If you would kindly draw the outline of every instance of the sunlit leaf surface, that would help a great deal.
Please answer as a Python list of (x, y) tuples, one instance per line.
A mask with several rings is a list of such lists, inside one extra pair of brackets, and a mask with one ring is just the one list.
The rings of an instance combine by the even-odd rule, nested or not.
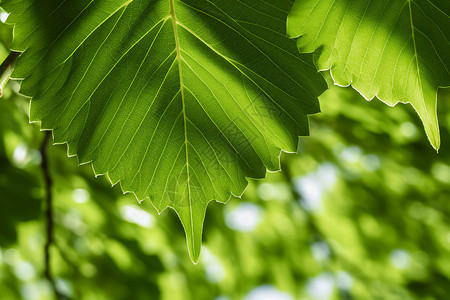
[(429, 139), (433, 146), (438, 149), (440, 145), (438, 122), (436, 112), (438, 87), (450, 87), (450, 2), (446, 0), (419, 0), (415, 1), (367, 0), (352, 1), (348, 0), (296, 0), (288, 19), (288, 35), (298, 38), (298, 46), (301, 52), (312, 52), (319, 49), (315, 56), (317, 67), (322, 70), (330, 69), (335, 83), (344, 86), (351, 85), (367, 99), (371, 99), (376, 96), (391, 106), (399, 102), (411, 103), (420, 115)]
[(21, 93), (31, 97), (31, 121), (40, 121), (43, 129), (52, 129), (55, 143), (68, 143), (69, 155), (77, 155), (80, 163), (92, 162), (96, 174), (107, 174), (113, 184), (120, 181), (123, 191), (134, 192), (139, 199), (149, 198), (159, 212), (169, 206), (176, 210), (184, 226), (191, 258), (196, 262), (199, 256), (203, 222), (208, 201), (214, 200), (225, 202), (233, 195), (240, 196), (247, 185), (246, 177), (263, 178), (267, 169), (278, 170), (280, 150), (297, 151), (298, 135), (308, 134), (307, 114), (319, 112), (317, 97), (325, 88), (323, 78), (316, 71), (309, 56), (300, 57), (294, 42), (285, 36), (285, 23), (291, 0), (263, 1), (135, 0), (59, 1), (9, 0), (1, 4), (11, 15), (7, 22), (15, 24), (14, 50), (25, 51), (17, 62), (13, 77), (22, 80)]

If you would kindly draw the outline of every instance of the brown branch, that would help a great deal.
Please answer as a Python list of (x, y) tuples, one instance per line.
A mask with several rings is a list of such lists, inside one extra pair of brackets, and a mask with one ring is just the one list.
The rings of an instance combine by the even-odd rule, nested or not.
[(53, 222), (52, 199), (52, 180), (50, 174), (47, 153), (47, 149), (51, 134), (50, 132), (45, 132), (45, 136), (42, 143), (40, 150), (42, 161), (41, 167), (43, 172), (44, 181), (46, 193), (45, 201), (46, 203), (46, 209), (45, 214), (47, 223), (46, 224), (46, 229), (47, 239), (45, 245), (45, 268), (44, 275), (49, 281), (53, 283), (54, 281), (51, 274), (50, 267), (50, 247), (53, 241)]
[(51, 140), (51, 132), (46, 130), (45, 136), (41, 145), (40, 150), (41, 155), (42, 159), (41, 167), (43, 174), (46, 193), (45, 201), (46, 203), (46, 208), (45, 212), (46, 220), (46, 231), (47, 239), (44, 248), (45, 261), (44, 270), (44, 276), (50, 283), (56, 298), (56, 299), (60, 300), (67, 299), (69, 298), (63, 294), (57, 289), (55, 281), (52, 275), (50, 263), (51, 261), (50, 249), (53, 243), (54, 239), (54, 219), (53, 215), (52, 192), (52, 187), (53, 183), (51, 178), (49, 165), (47, 151), (48, 145)]

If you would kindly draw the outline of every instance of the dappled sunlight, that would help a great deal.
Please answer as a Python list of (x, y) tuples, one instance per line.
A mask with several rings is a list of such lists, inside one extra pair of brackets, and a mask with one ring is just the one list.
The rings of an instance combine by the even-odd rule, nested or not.
[(257, 287), (250, 292), (244, 299), (245, 300), (293, 300), (294, 298), (290, 295), (286, 293), (281, 291), (274, 287), (269, 285), (264, 285)]
[(338, 171), (335, 165), (330, 163), (324, 163), (314, 172), (312, 172), (304, 176), (294, 178), (294, 187), (302, 197), (301, 196), (300, 202), (306, 211), (313, 212), (320, 212), (322, 208), (322, 198), (324, 193), (332, 190), (333, 186), (337, 179), (338, 175)]
[(138, 207), (137, 205), (128, 205), (121, 207), (121, 215), (123, 219), (131, 223), (134, 223), (143, 227), (148, 228), (152, 227), (154, 226), (156, 221), (152, 215)]
[(335, 285), (335, 281), (333, 276), (329, 273), (323, 273), (307, 281), (306, 289), (309, 296), (314, 299), (321, 300), (327, 300), (331, 298)]
[(239, 231), (244, 232), (252, 231), (259, 223), (261, 220), (262, 210), (259, 206), (252, 203), (240, 203), (235, 209), (226, 213), (225, 218), (226, 223), (229, 228)]
[(85, 203), (89, 201), (90, 199), (90, 194), (88, 190), (84, 189), (74, 189), (72, 193), (72, 197), (74, 202), (77, 203)]

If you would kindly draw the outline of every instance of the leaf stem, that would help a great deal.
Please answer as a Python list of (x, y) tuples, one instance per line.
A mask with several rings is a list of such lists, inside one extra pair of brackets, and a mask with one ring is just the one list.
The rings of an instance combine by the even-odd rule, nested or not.
[(20, 52), (11, 51), (10, 53), (0, 66), (0, 97), (2, 97), (3, 91), (4, 88), (10, 77), (12, 73), (13, 67), (17, 58), (19, 57), (20, 53)]

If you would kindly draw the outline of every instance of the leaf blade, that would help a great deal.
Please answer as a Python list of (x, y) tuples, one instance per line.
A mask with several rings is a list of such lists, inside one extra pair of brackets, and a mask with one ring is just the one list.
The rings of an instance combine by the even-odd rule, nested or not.
[(389, 105), (394, 105), (399, 102), (411, 103), (420, 116), (431, 144), (438, 150), (440, 143), (437, 115), (437, 89), (450, 86), (449, 60), (450, 44), (448, 40), (450, 24), (448, 13), (448, 5), (443, 1), (374, 1), (324, 1), (296, 1), (288, 17), (287, 34), (298, 39), (298, 45), (301, 52), (310, 52), (321, 49), (315, 56), (315, 63), (320, 70), (330, 69), (335, 83), (344, 86), (351, 85), (367, 99), (377, 97)]
[[(185, 229), (190, 257), (196, 263), (200, 253), (202, 228), (208, 203), (213, 200), (224, 203), (233, 195), (240, 196), (247, 185), (247, 177), (263, 178), (266, 168), (278, 170), (280, 150), (296, 151), (298, 135), (308, 133), (307, 114), (319, 112), (317, 97), (325, 88), (324, 80), (306, 56), (300, 57), (293, 41), (284, 36), (286, 12), (274, 9), (267, 1), (219, 1), (133, 0), (61, 2), (52, 0), (44, 5), (31, 0), (8, 0), (2, 4), (11, 14), (10, 22), (15, 23), (16, 48), (24, 52), (19, 59), (15, 77), (22, 78), (22, 93), (31, 96), (31, 120), (41, 122), (42, 129), (52, 129), (55, 143), (68, 143), (68, 155), (76, 155), (81, 163), (91, 162), (96, 175), (106, 174), (113, 184), (119, 182), (123, 191), (133, 192), (139, 200), (149, 198), (159, 213), (167, 207), (174, 207)], [(279, 5), (288, 8), (291, 1), (283, 0)]]

